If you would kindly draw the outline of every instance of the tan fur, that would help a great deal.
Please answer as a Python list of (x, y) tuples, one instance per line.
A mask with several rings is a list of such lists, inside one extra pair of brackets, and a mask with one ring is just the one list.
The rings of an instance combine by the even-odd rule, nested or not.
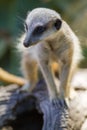
[[(70, 89), (70, 84), (72, 77), (73, 74), (81, 58), (81, 49), (80, 47), (78, 38), (76, 36), (70, 28), (65, 21), (62, 20), (62, 25), (60, 29), (56, 32), (45, 38), (33, 46), (27, 47), (29, 48), (24, 48), (22, 44), (22, 68), (24, 72), (25, 77), (28, 79), (30, 86), (30, 92), (34, 87), (38, 80), (37, 72), (39, 67), (41, 71), (46, 82), (50, 97), (50, 99), (52, 99), (58, 96), (61, 98), (68, 97), (69, 97)], [(59, 88), (59, 92), (56, 85), (54, 81), (54, 72), (56, 72), (58, 70), (60, 83), (58, 84)], [(22, 36), (25, 37), (25, 35)], [(22, 40), (23, 42), (23, 39)]]

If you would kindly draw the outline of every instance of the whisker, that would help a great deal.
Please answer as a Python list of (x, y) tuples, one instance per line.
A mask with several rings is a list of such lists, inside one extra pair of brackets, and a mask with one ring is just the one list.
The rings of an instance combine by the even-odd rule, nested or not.
[(18, 20), (23, 24), (25, 24), (25, 20), (21, 17), (20, 16), (16, 16), (17, 20)]

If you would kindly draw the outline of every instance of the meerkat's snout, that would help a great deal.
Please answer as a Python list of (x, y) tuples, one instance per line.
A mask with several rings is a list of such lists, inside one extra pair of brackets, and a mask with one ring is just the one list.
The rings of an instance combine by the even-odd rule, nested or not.
[(29, 47), (31, 44), (31, 36), (30, 32), (26, 32), (25, 38), (23, 42), (23, 44), (25, 47)]
[(29, 45), (29, 41), (26, 41), (26, 38), (23, 42), (23, 45), (26, 47), (30, 46)]
[(46, 27), (40, 25), (36, 27), (32, 32), (29, 30), (27, 30), (26, 35), (26, 36), (23, 43), (25, 47), (28, 47), (36, 43), (41, 40), (40, 38), (43, 33), (45, 32), (46, 28)]

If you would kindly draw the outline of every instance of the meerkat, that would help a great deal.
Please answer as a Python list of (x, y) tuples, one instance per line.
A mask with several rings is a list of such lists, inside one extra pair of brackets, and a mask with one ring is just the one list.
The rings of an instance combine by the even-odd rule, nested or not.
[[(22, 37), (23, 46), (25, 46), (22, 49), (22, 69), (24, 73), (24, 74), (28, 81), (29, 91), (31, 92), (34, 88), (38, 80), (38, 70), (39, 68), (45, 80), (49, 94), (50, 99), (57, 97), (64, 99), (69, 97), (70, 89), (70, 84), (72, 77), (73, 74), (81, 58), (81, 50), (79, 41), (77, 37), (66, 22), (61, 18), (60, 14), (53, 10), (45, 8), (37, 8), (33, 10), (27, 15), (27, 17), (25, 21), (25, 32)], [(54, 81), (54, 76), (53, 71), (57, 71), (55, 70), (59, 69), (59, 79), (60, 81), (59, 86), (59, 90), (58, 92), (57, 86)], [(53, 68), (52, 70), (52, 66), (54, 66)], [(57, 63), (58, 65), (54, 64)]]

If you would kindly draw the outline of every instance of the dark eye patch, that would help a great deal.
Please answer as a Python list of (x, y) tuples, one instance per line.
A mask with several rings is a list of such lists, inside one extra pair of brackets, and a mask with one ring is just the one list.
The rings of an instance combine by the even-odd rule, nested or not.
[(43, 33), (46, 29), (46, 27), (42, 26), (38, 26), (34, 29), (33, 33), (34, 35), (38, 35)]
[(57, 19), (54, 24), (55, 27), (58, 31), (60, 29), (62, 22), (60, 19)]
[(26, 23), (24, 25), (26, 31), (28, 31), (28, 27)]

